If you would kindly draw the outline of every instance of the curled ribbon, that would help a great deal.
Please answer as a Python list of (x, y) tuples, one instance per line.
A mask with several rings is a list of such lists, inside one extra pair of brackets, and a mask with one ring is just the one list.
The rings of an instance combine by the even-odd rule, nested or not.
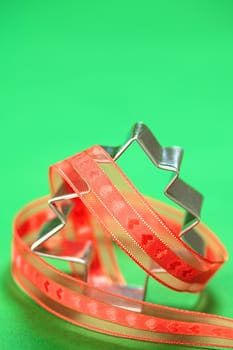
[[(199, 252), (181, 238), (182, 214), (178, 210), (150, 198), (145, 198), (140, 194), (106, 151), (101, 146), (95, 146), (57, 164), (50, 168), (51, 195), (58, 199), (53, 202), (53, 212), (47, 206), (48, 198), (41, 199), (26, 206), (15, 219), (12, 255), (12, 273), (17, 283), (38, 303), (52, 313), (72, 323), (89, 329), (116, 336), (153, 342), (233, 348), (233, 320), (209, 314), (178, 309), (154, 304), (143, 301), (143, 290), (127, 286), (119, 268), (113, 251), (112, 240), (150, 276), (168, 287), (178, 291), (200, 292), (227, 258), (226, 250), (212, 232), (201, 222), (196, 229), (196, 234), (203, 243), (203, 253)], [(72, 274), (68, 274), (53, 267), (42, 256), (69, 261)], [(57, 228), (59, 215), (68, 219)]]

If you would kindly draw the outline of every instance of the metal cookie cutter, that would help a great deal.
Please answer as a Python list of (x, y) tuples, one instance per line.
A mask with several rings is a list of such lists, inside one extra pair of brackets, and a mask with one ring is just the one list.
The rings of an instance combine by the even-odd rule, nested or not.
[[(179, 178), (179, 172), (182, 159), (183, 151), (180, 147), (162, 147), (146, 125), (140, 122), (134, 125), (127, 141), (121, 146), (116, 147), (106, 146), (102, 146), (112, 157), (115, 161), (136, 141), (157, 168), (172, 172), (173, 175), (164, 192), (166, 196), (179, 205), (186, 211), (185, 217), (180, 235), (184, 235), (185, 239), (199, 254), (203, 255), (204, 249), (204, 245), (201, 239), (193, 228), (200, 222), (200, 213), (203, 199), (202, 195)], [(36, 240), (31, 246), (31, 250), (37, 255), (65, 261), (76, 264), (79, 275), (83, 281), (88, 281), (88, 270), (93, 257), (93, 248), (91, 242), (87, 242), (83, 256), (79, 257), (61, 256), (49, 253), (40, 249), (43, 243), (45, 242), (65, 227), (70, 212), (72, 208), (72, 199), (77, 198), (78, 194), (64, 194), (64, 189), (60, 188), (54, 197), (48, 200), (48, 205), (55, 214), (56, 218), (51, 220), (43, 226)], [(116, 290), (120, 293), (124, 295), (133, 297), (137, 299), (144, 300), (148, 282), (148, 275), (143, 288), (139, 287), (118, 286), (112, 287), (112, 291)], [(55, 203), (58, 203), (64, 203), (58, 208)]]

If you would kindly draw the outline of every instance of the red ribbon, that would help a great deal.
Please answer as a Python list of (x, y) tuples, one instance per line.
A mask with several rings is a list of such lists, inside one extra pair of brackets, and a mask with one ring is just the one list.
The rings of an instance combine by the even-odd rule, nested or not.
[[(140, 294), (140, 290), (129, 290), (117, 264), (112, 247), (111, 238), (149, 275), (170, 288), (180, 291), (198, 292), (202, 290), (208, 281), (227, 258), (227, 252), (214, 234), (203, 224), (198, 225), (196, 233), (204, 243), (204, 252), (203, 256), (190, 247), (180, 236), (182, 216), (179, 211), (157, 201), (143, 197), (135, 188), (108, 154), (97, 145), (50, 168), (50, 180), (52, 197), (61, 187), (65, 193), (76, 193), (79, 198), (72, 200), (73, 206), (66, 227), (43, 244), (46, 250), (60, 257), (69, 256), (80, 257), (88, 244), (93, 244), (94, 256), (88, 270), (88, 281), (83, 281), (80, 277), (80, 272), (75, 264), (71, 262), (72, 276), (58, 270), (31, 251), (30, 246), (37, 237), (42, 225), (54, 218), (54, 214), (48, 209), (46, 199), (40, 200), (29, 205), (19, 213), (15, 221), (14, 229), (12, 274), (17, 282), (35, 301), (54, 314), (68, 321), (90, 329), (121, 337), (157, 342), (233, 348), (233, 321), (224, 317), (161, 306), (138, 300), (136, 293)], [(130, 296), (124, 295), (130, 292)]]

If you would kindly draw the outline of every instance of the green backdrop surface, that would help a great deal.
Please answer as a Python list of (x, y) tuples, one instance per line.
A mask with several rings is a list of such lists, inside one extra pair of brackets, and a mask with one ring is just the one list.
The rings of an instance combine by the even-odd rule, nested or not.
[[(110, 1), (0, 1), (0, 106), (1, 192), (0, 215), (1, 220), (0, 271), (0, 350), (21, 349), (111, 349), (177, 349), (181, 347), (149, 344), (106, 336), (72, 326), (43, 310), (17, 289), (10, 276), (10, 262), (11, 226), (14, 215), (22, 206), (31, 200), (48, 193), (47, 169), (49, 165), (94, 144), (117, 145), (122, 142), (133, 123), (141, 119), (152, 129), (163, 145), (177, 144), (185, 148), (185, 154), (181, 174), (184, 179), (206, 195), (202, 215), (204, 221), (214, 229), (228, 248), (230, 259), (209, 283), (201, 310), (233, 317), (232, 293), (233, 289), (232, 171), (233, 129), (233, 5), (231, 0), (214, 1)], [(167, 180), (167, 174), (161, 174), (145, 161), (138, 149), (129, 152), (121, 162), (122, 166), (139, 188), (146, 193), (162, 198), (162, 190)], [(149, 295), (152, 300), (182, 306), (182, 298), (188, 303), (190, 298), (172, 293), (150, 282), (155, 291)], [(141, 275), (131, 273), (130, 266), (124, 270), (131, 282), (140, 282)]]

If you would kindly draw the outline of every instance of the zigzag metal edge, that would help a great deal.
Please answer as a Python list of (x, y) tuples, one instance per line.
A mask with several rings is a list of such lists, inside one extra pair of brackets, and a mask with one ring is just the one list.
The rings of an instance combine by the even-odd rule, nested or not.
[(48, 205), (53, 212), (55, 213), (56, 217), (50, 221), (52, 222), (57, 219), (61, 222), (61, 223), (54, 227), (45, 234), (40, 237), (31, 245), (30, 249), (36, 254), (43, 257), (65, 261), (71, 263), (75, 263), (79, 265), (82, 265), (83, 269), (81, 276), (82, 280), (87, 281), (88, 273), (88, 266), (90, 265), (93, 255), (93, 250), (92, 243), (88, 242), (85, 250), (81, 258), (76, 257), (64, 256), (60, 256), (52, 254), (47, 253), (37, 250), (42, 244), (48, 240), (57, 233), (64, 228), (67, 222), (67, 218), (69, 214), (72, 207), (72, 204), (69, 205), (64, 212), (63, 212), (56, 207), (55, 203), (65, 200), (69, 200), (79, 197), (76, 193), (62, 195), (58, 195), (48, 200)]
[(186, 214), (180, 235), (182, 235), (192, 230), (200, 221), (200, 214), (203, 200), (203, 196), (197, 191), (180, 179), (179, 176), (180, 167), (182, 159), (183, 151), (180, 147), (162, 147), (146, 125), (138, 121), (133, 127), (129, 138), (123, 146), (114, 147), (104, 146), (103, 148), (112, 156), (115, 161), (127, 150), (134, 141), (136, 141), (156, 167), (165, 170), (173, 172), (174, 175), (164, 191), (165, 195), (185, 210)]
[(52, 211), (53, 211), (56, 216), (55, 220), (56, 219), (59, 219), (60, 223), (60, 224), (56, 226), (49, 231), (41, 237), (36, 240), (31, 246), (31, 250), (41, 255), (46, 256), (47, 256), (47, 254), (36, 251), (37, 248), (54, 235), (65, 227), (66, 223), (66, 215), (55, 206), (55, 203), (63, 200), (67, 200), (76, 198), (79, 196), (75, 193), (71, 194), (61, 195), (57, 195), (54, 197), (49, 199), (48, 201), (48, 205)]

